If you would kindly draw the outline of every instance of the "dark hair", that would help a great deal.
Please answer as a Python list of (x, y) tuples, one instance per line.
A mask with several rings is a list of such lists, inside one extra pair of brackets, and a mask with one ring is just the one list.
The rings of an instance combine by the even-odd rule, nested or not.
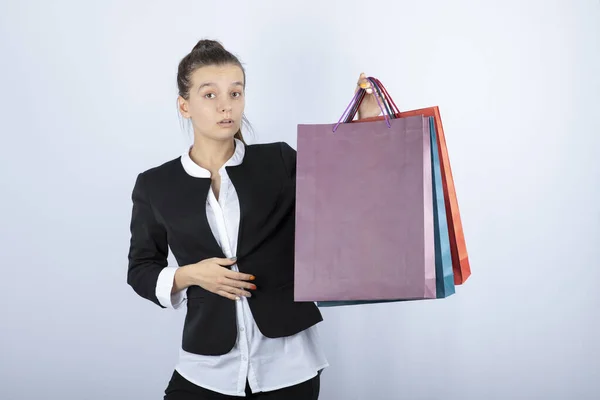
[[(178, 67), (177, 80), (178, 91), (180, 96), (188, 101), (189, 94), (192, 84), (192, 74), (199, 68), (207, 66), (233, 64), (239, 66), (244, 74), (244, 87), (246, 83), (246, 75), (245, 70), (237, 57), (225, 49), (221, 43), (215, 40), (201, 39), (194, 47), (191, 52), (184, 57), (180, 62)], [(234, 137), (244, 142), (244, 139), (240, 128)], [(242, 121), (249, 125), (245, 115)]]

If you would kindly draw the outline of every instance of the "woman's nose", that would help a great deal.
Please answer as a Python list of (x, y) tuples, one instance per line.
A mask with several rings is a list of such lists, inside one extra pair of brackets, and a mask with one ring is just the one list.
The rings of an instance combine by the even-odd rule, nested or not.
[(228, 111), (232, 109), (231, 103), (229, 102), (223, 102), (223, 103), (219, 105), (219, 110), (222, 112)]

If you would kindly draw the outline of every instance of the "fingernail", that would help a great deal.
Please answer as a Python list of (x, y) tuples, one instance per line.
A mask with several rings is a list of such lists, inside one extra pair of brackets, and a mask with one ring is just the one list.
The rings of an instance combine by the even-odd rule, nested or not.
[(237, 257), (235, 257), (231, 258), (232, 261), (236, 261), (237, 259)]
[(236, 296), (235, 300), (237, 301), (241, 300), (239, 299), (241, 298)]
[(256, 285), (253, 285), (249, 288), (252, 290), (256, 290), (257, 286), (256, 288)]
[(255, 280), (255, 277), (254, 276), (250, 276), (249, 280), (250, 279), (251, 280)]

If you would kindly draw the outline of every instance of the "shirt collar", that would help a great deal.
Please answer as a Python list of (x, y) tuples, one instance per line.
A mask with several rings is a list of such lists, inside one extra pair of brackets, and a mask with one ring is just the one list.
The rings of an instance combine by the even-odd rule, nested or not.
[[(181, 162), (185, 171), (190, 175), (197, 178), (210, 178), (211, 175), (210, 171), (198, 165), (191, 159), (190, 155), (191, 145), (181, 157)], [(242, 163), (245, 153), (245, 148), (244, 143), (240, 140), (234, 137), (235, 143), (235, 150), (233, 156), (218, 170), (221, 175), (227, 166), (236, 166)]]

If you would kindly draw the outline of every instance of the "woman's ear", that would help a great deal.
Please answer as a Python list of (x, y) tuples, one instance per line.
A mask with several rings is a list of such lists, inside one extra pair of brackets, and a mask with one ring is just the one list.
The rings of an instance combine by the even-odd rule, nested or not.
[(191, 116), (189, 113), (189, 105), (187, 100), (180, 96), (178, 96), (178, 107), (179, 111), (183, 117), (187, 119), (191, 118)]

